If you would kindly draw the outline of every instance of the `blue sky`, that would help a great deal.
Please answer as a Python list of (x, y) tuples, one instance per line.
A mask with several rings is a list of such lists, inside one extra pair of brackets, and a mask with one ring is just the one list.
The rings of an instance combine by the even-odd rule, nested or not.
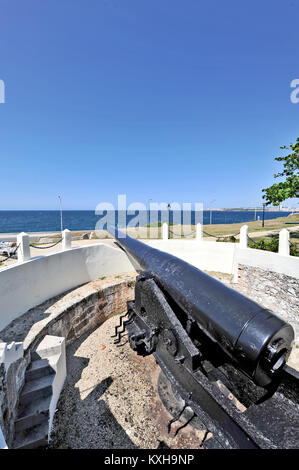
[(273, 175), (280, 167), (273, 158), (281, 154), (279, 147), (294, 142), (299, 135), (299, 104), (290, 103), (291, 81), (299, 77), (299, 51), (298, 30), (299, 0), (203, 1), (195, 0), (16, 0), (0, 0), (0, 78), (5, 82), (6, 102), (0, 105), (0, 152), (1, 164), (0, 209), (58, 209), (57, 195), (62, 194), (64, 209), (93, 209), (102, 201), (116, 202), (117, 194), (127, 194), (128, 203), (135, 201), (145, 202), (150, 198), (156, 201), (203, 202), (206, 206), (221, 207), (247, 206), (261, 203), (261, 188), (274, 183)]

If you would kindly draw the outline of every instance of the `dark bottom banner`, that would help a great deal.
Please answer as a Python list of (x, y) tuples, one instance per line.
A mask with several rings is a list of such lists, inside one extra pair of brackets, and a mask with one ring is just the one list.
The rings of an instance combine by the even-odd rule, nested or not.
[(91, 464), (97, 468), (103, 468), (113, 466), (124, 466), (128, 468), (139, 468), (145, 466), (167, 466), (178, 465), (183, 467), (188, 466), (210, 465), (213, 463), (226, 464), (230, 465), (243, 463), (250, 464), (257, 460), (261, 463), (264, 461), (269, 465), (272, 459), (275, 463), (284, 462), (286, 457), (299, 457), (299, 450), (204, 450), (200, 449), (180, 450), (166, 449), (160, 450), (124, 449), (102, 450), (82, 449), (61, 449), (59, 450), (3, 450), (1, 453), (1, 463), (4, 464), (7, 458), (7, 463), (13, 464), (17, 464), (18, 459), (23, 465), (28, 458), (28, 463), (33, 461), (40, 461), (39, 458), (46, 458), (47, 464), (57, 464), (57, 459), (66, 458), (68, 463), (68, 468), (73, 463), (77, 465), (82, 465), (86, 467)]

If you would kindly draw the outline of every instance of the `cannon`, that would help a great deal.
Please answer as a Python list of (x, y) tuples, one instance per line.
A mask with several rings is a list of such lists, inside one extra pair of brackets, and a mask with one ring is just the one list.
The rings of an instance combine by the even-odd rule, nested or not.
[(298, 391), (298, 373), (286, 365), (293, 344), (294, 334), (292, 326), (255, 302), (221, 283), (188, 263), (172, 255), (150, 247), (110, 226), (109, 232), (114, 235), (119, 245), (126, 252), (139, 274), (136, 281), (134, 301), (128, 302), (127, 320), (123, 323), (128, 333), (131, 348), (143, 357), (152, 353), (163, 372), (183, 401), (183, 408), (170, 424), (179, 419), (184, 409), (188, 406), (212, 435), (203, 445), (207, 448), (295, 448), (299, 446)]

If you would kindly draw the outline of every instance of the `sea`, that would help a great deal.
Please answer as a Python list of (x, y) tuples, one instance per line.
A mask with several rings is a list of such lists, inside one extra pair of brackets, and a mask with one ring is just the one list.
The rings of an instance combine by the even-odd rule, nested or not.
[[(61, 227), (61, 216), (60, 211), (43, 210), (23, 211), (13, 210), (15, 211), (0, 211), (0, 233), (38, 232), (45, 232), (60, 231)], [(205, 225), (211, 224), (228, 224), (248, 222), (255, 220), (262, 220), (262, 211), (239, 210), (228, 210), (214, 211), (204, 210), (201, 214), (191, 211), (191, 225), (199, 221)], [(89, 230), (93, 230), (107, 227), (107, 221), (111, 215), (105, 211), (101, 215), (96, 214), (94, 210), (66, 210), (62, 212), (62, 223), (63, 227), (73, 231)], [(122, 228), (126, 225), (136, 226), (135, 222), (138, 220), (138, 211), (132, 213), (116, 211), (111, 220), (115, 220), (115, 225)], [(181, 213), (175, 213), (170, 210), (169, 215), (170, 222), (178, 223), (180, 218), (182, 223), (188, 223), (188, 215)], [(264, 214), (265, 220), (288, 216), (291, 212), (269, 211), (266, 210)], [(168, 220), (168, 214), (163, 211), (158, 211), (155, 216), (154, 220), (158, 222)], [(153, 220), (148, 211), (143, 211), (143, 223), (138, 225), (145, 225)]]

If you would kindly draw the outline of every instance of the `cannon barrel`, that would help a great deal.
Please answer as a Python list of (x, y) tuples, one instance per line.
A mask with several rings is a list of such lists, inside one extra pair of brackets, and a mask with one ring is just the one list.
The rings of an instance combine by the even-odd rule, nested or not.
[(173, 300), (206, 334), (210, 338), (217, 343), (236, 365), (258, 385), (265, 386), (271, 383), (284, 365), (290, 353), (294, 336), (294, 331), (292, 326), (255, 302), (221, 283), (183, 260), (165, 252), (153, 248), (127, 235), (113, 227), (108, 227), (108, 231), (114, 236), (120, 245), (125, 251), (137, 270), (150, 271), (161, 287)]

